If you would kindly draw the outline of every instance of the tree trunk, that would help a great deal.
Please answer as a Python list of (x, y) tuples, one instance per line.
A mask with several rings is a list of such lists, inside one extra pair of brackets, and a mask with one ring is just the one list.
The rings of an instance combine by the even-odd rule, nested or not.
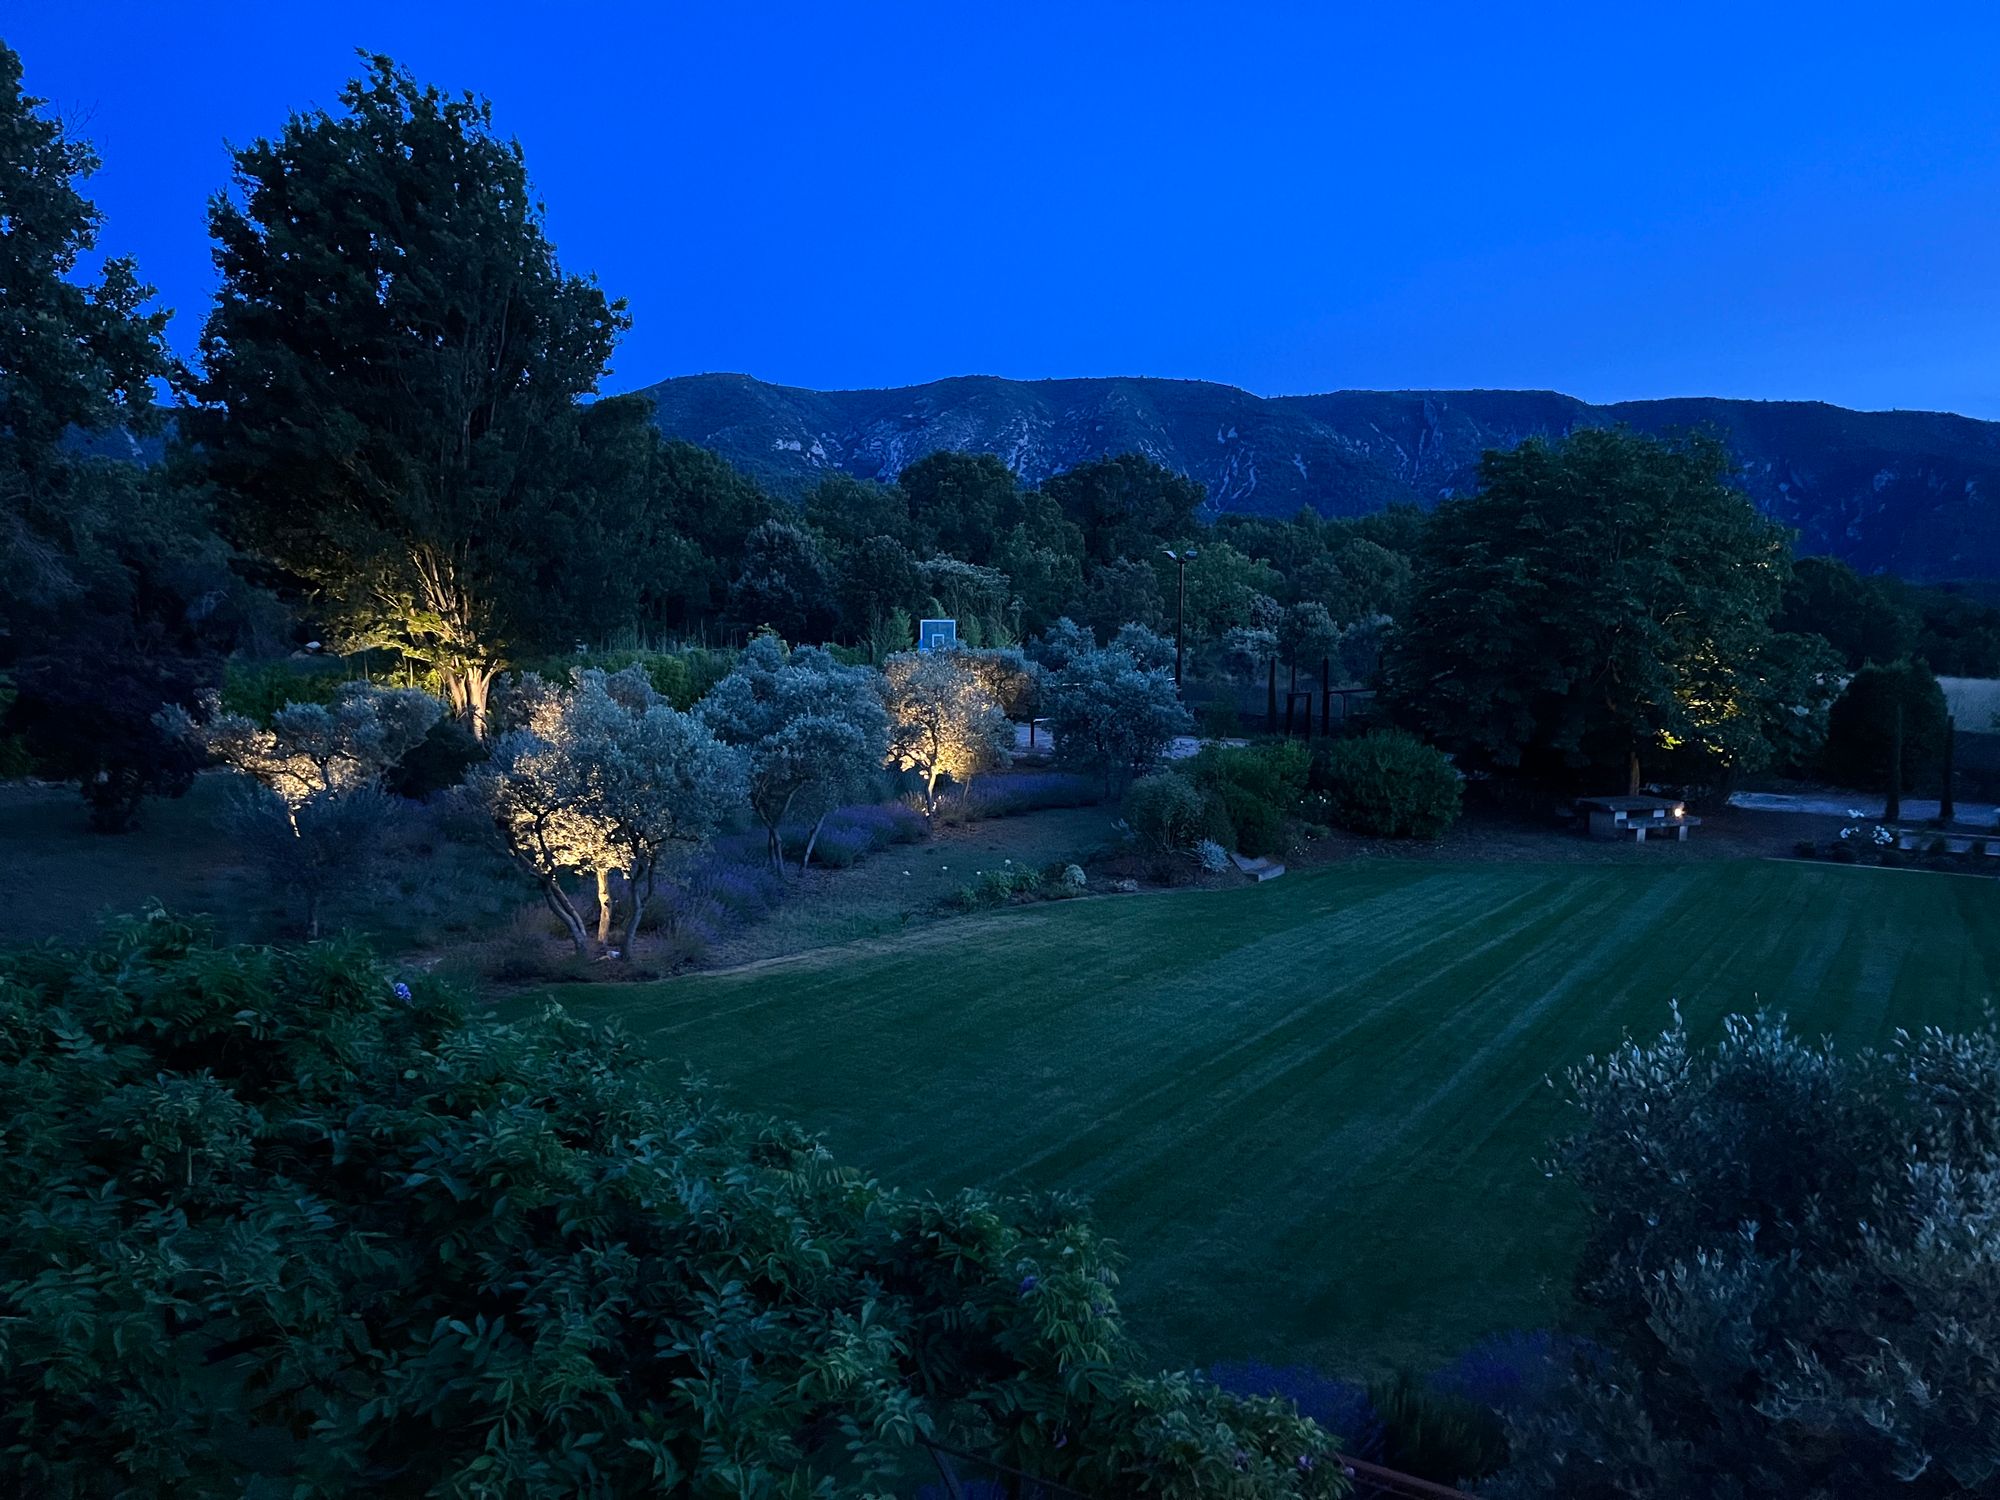
[(1628, 776), (1627, 795), (1634, 796), (1639, 794), (1642, 781), (1640, 757), (1636, 749), (1628, 750)]
[(1269, 661), (1267, 688), (1267, 730), (1275, 734), (1277, 727), (1277, 695), (1276, 682), (1277, 662), (1275, 657)]
[(611, 936), (613, 919), (613, 901), (612, 870), (607, 866), (595, 871), (596, 888), (598, 905), (596, 934), (599, 945), (608, 945)]
[(553, 913), (561, 920), (572, 939), (577, 955), (583, 957), (589, 954), (589, 937), (582, 918), (555, 876), (543, 876), (540, 881), (545, 902)]
[(488, 735), (490, 695), (493, 683), (498, 674), (497, 664), (440, 668), (440, 677), (446, 703), (453, 716), (464, 722), (476, 738), (484, 741)]
[(1939, 817), (1941, 823), (1948, 825), (1956, 819), (1955, 798), (1955, 717), (1948, 716), (1943, 751), (1943, 762)]
[(654, 866), (649, 860), (642, 874), (637, 866), (627, 874), (626, 881), (628, 912), (620, 954), (621, 961), (630, 962), (634, 954), (642, 916), (653, 889)]
[(470, 730), (477, 740), (485, 741), (488, 737), (490, 693), (498, 669), (490, 665), (483, 665), (467, 675), (467, 710)]
[(825, 822), (830, 813), (822, 813), (813, 826), (806, 843), (801, 862), (800, 872), (802, 876), (807, 872), (817, 840)]
[(1904, 722), (1902, 705), (1897, 703), (1893, 720), (1888, 775), (1888, 786), (1883, 817), (1885, 821), (1898, 821), (1902, 815), (1901, 801), (1904, 757)]
[(786, 871), (783, 859), (782, 827), (797, 794), (796, 789), (787, 796), (783, 805), (776, 814), (766, 819), (767, 835), (767, 851), (774, 870), (781, 875)]

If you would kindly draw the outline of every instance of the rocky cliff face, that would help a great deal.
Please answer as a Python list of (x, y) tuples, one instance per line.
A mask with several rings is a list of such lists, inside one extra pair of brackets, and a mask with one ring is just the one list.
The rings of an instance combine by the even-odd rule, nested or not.
[(973, 376), (884, 391), (822, 392), (775, 386), (734, 374), (671, 379), (648, 389), (664, 431), (714, 449), (776, 488), (794, 491), (829, 469), (888, 480), (926, 453), (953, 448), (996, 453), (1030, 483), (1097, 455), (1137, 450), (1204, 483), (1212, 510), (1288, 515), (1304, 504), (1328, 515), (1364, 513), (1398, 501), (1430, 505), (1472, 485), (1481, 452), (1579, 426), (1622, 422), (1645, 431), (1709, 424), (1725, 435), (1739, 459), (1743, 487), (1764, 510), (1800, 533), (1799, 550), (1843, 556), (1865, 571), (1890, 571), (1915, 580), (2000, 579), (2000, 425), (1937, 413), (1852, 411), (1823, 404), (1693, 398), (1594, 406), (1550, 391), (1348, 392), (1268, 399), (1212, 383), (1125, 378), (1023, 382)]

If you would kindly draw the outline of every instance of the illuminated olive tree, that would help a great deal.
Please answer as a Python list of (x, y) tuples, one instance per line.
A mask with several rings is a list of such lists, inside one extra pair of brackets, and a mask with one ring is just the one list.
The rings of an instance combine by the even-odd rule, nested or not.
[(316, 938), (324, 905), (334, 892), (362, 884), (378, 865), (397, 804), (381, 790), (384, 778), (426, 735), (442, 714), (441, 705), (427, 693), (409, 689), (388, 689), (359, 681), (342, 684), (329, 704), (287, 704), (264, 726), (241, 714), (221, 714), (214, 693), (205, 698), (199, 718), (174, 705), (160, 710), (155, 721), (166, 734), (198, 746), (207, 756), (256, 784), (230, 812), (231, 829), (243, 851), (265, 866), (272, 884), (295, 892), (302, 901), (305, 931)]
[(900, 768), (923, 776), (926, 815), (936, 813), (938, 782), (947, 776), (963, 786), (979, 771), (1008, 762), (1013, 744), (1013, 727), (995, 697), (985, 672), (962, 651), (901, 652), (884, 662), (884, 693), (890, 719), (889, 757)]
[(523, 685), (523, 724), (498, 736), (490, 760), (467, 777), (467, 796), (491, 818), (510, 854), (533, 877), (581, 956), (590, 952), (590, 933), (562, 881), (572, 870), (594, 879), (598, 893), (597, 942), (609, 942), (618, 885), (626, 897), (622, 954), (629, 957), (662, 865), (676, 852), (699, 848), (745, 796), (739, 754), (718, 742), (705, 724), (659, 699), (641, 669), (630, 668), (616, 675), (585, 670), (570, 689), (554, 689), (532, 677)]
[(215, 694), (208, 695), (200, 719), (175, 706), (162, 710), (158, 720), (165, 729), (196, 741), (215, 761), (260, 783), (294, 809), (317, 795), (336, 795), (375, 785), (421, 741), (441, 716), (441, 704), (427, 693), (411, 689), (387, 689), (359, 680), (342, 684), (329, 704), (289, 703), (272, 716), (268, 728), (241, 714), (219, 712)]
[(890, 732), (875, 671), (864, 667), (846, 667), (817, 646), (788, 649), (780, 638), (765, 633), (752, 640), (734, 667), (698, 705), (696, 712), (720, 739), (745, 751), (749, 803), (767, 832), (768, 852), (775, 867), (783, 868), (782, 827), (790, 820), (810, 821), (811, 827), (801, 859), (801, 871), (807, 867), (825, 817), (843, 800), (859, 795), (884, 764)]

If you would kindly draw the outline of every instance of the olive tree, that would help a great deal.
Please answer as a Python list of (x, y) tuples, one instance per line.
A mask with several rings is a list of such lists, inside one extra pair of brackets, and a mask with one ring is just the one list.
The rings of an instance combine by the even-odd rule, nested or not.
[(416, 689), (392, 689), (357, 680), (341, 684), (328, 704), (288, 702), (263, 726), (244, 714), (220, 712), (218, 695), (207, 695), (199, 718), (176, 706), (161, 710), (161, 725), (199, 744), (212, 759), (266, 787), (291, 808), (319, 795), (337, 796), (364, 787), (379, 787), (385, 775), (424, 739), (443, 712), (437, 699)]
[(884, 693), (890, 721), (889, 757), (899, 768), (922, 776), (926, 815), (935, 815), (938, 803), (937, 785), (946, 776), (963, 787), (975, 774), (1010, 760), (1015, 734), (983, 667), (964, 651), (936, 650), (899, 653), (884, 662)]
[(1729, 1017), (1713, 1045), (1698, 1048), (1677, 1017), (1658, 1040), (1630, 1042), (1569, 1072), (1574, 1127), (1556, 1144), (1552, 1168), (1580, 1188), (1590, 1222), (1576, 1283), (1606, 1344), (1559, 1374), (1555, 1397), (1516, 1417), (1511, 1471), (1482, 1492), (1511, 1499), (1552, 1495), (1698, 1497), (1729, 1495), (1957, 1497), (2000, 1493), (2000, 1239), (2000, 1033), (1899, 1033), (1889, 1049), (1846, 1052), (1793, 1034), (1778, 1017)]
[(1170, 647), (1162, 666), (1152, 632), (1127, 628), (1112, 646), (1082, 650), (1048, 675), (1042, 690), (1058, 762), (1099, 771), (1108, 797), (1120, 782), (1145, 773), (1160, 762), (1174, 737), (1191, 733), (1194, 725), (1172, 677)]
[(330, 703), (286, 703), (265, 726), (242, 714), (221, 712), (213, 692), (199, 704), (199, 717), (175, 705), (161, 709), (155, 719), (164, 733), (198, 747), (208, 758), (240, 774), (251, 786), (230, 811), (230, 824), (241, 846), (265, 866), (273, 883), (293, 891), (301, 899), (306, 934), (317, 937), (326, 902), (336, 891), (363, 883), (378, 866), (397, 803), (383, 791), (385, 778), (441, 718), (442, 706), (427, 693), (354, 681), (340, 685)]
[(750, 806), (766, 829), (769, 855), (775, 868), (784, 868), (782, 829), (793, 818), (812, 823), (801, 859), (801, 872), (807, 867), (826, 816), (843, 801), (859, 794), (880, 771), (888, 750), (889, 724), (882, 702), (879, 675), (867, 667), (845, 667), (820, 647), (787, 648), (777, 636), (766, 633), (752, 640), (733, 668), (697, 706), (696, 712), (721, 741), (744, 750)]
[(499, 735), (489, 760), (467, 777), (466, 796), (491, 819), (507, 851), (536, 881), (549, 908), (562, 922), (580, 956), (590, 952), (591, 935), (562, 881), (572, 871), (593, 879), (597, 893), (596, 943), (610, 943), (618, 886), (624, 887), (625, 921), (620, 955), (629, 958), (662, 865), (676, 853), (697, 849), (744, 799), (742, 759), (694, 716), (677, 711), (659, 697), (639, 667), (615, 674), (584, 670), (566, 690), (529, 677), (516, 694), (521, 725)]

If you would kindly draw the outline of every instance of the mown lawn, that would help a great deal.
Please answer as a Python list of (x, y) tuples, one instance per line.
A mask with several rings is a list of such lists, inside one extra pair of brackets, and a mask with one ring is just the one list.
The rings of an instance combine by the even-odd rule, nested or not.
[(564, 990), (563, 1001), (584, 1015), (618, 1015), (659, 1053), (728, 1086), (741, 1104), (806, 1120), (843, 1156), (901, 1185), (1062, 1188), (1083, 1192), (1130, 1257), (1124, 1305), (1164, 1358), (1190, 1363), (1249, 1357), (1350, 1372), (1440, 1361), (1485, 1332), (1545, 1325), (1562, 1315), (1579, 1224), (1577, 1205), (1535, 1165), (1563, 1110), (1545, 1079), (1585, 1053), (1664, 1026), (1675, 997), (1699, 1034), (1732, 1009), (1782, 1008), (1802, 1027), (1852, 1045), (1886, 1042), (1897, 1027), (1971, 1022), (2000, 987), (2000, 887), (1990, 880), (1768, 861), (1691, 865), (1460, 865), (1374, 861), (1225, 892), (1115, 898), (1011, 910), (744, 970), (647, 986)]

